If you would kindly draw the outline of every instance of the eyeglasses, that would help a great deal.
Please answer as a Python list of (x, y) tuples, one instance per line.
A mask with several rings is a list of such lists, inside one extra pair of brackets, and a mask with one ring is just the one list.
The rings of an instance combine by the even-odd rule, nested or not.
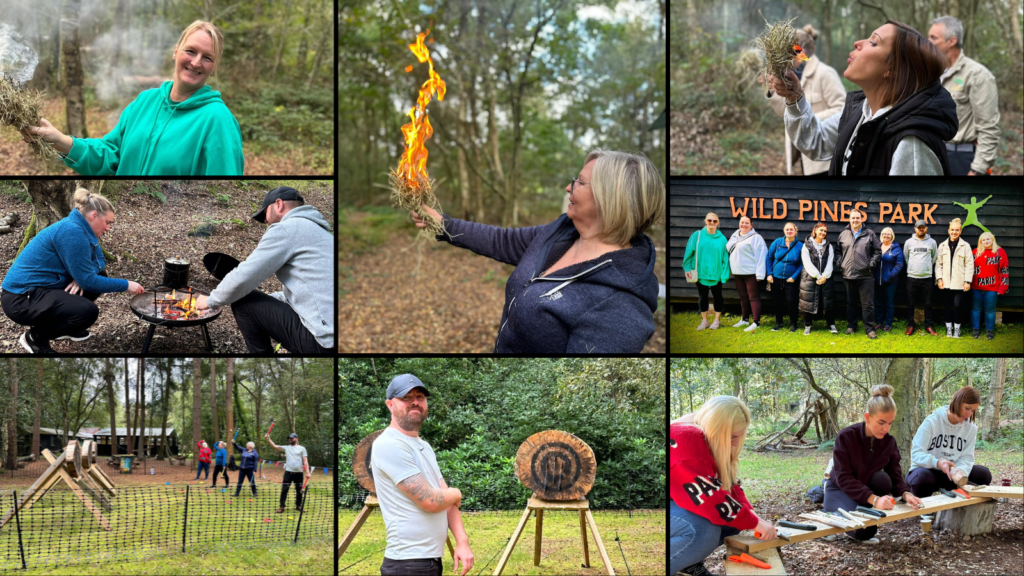
[(716, 220), (706, 220), (707, 223), (712, 223), (716, 224), (720, 221)]
[(581, 181), (579, 177), (575, 177), (577, 178), (573, 178), (571, 182), (572, 182), (570, 190), (570, 198), (573, 195), (575, 186), (577, 183), (584, 187), (586, 185), (585, 183)]

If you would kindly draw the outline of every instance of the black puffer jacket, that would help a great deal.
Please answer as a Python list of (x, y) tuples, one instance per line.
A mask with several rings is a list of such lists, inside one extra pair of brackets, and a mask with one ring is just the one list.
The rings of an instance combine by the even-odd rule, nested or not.
[(834, 262), (834, 268), (841, 270), (844, 279), (848, 280), (861, 279), (873, 279), (873, 272), (881, 258), (881, 244), (874, 231), (862, 225), (862, 231), (855, 240), (851, 228), (848, 224), (839, 237), (839, 256)]
[[(801, 273), (799, 299), (799, 312), (810, 314), (817, 314), (824, 313), (824, 310), (819, 310), (819, 300), (821, 292), (824, 292), (825, 310), (832, 309), (834, 300), (834, 287), (835, 283), (831, 275), (822, 286), (817, 283), (816, 278), (810, 277), (806, 265)], [(833, 277), (836, 269), (835, 249), (832, 243), (828, 243), (823, 251), (819, 254), (815, 248), (813, 239), (809, 235), (804, 243), (804, 248), (808, 253), (809, 259), (820, 273), (825, 269), (830, 253), (833, 257)]]

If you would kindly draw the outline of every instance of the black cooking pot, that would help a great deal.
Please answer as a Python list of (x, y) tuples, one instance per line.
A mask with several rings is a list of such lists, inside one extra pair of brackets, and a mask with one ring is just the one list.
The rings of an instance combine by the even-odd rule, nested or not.
[(189, 286), (188, 282), (190, 265), (189, 261), (177, 258), (167, 258), (163, 264), (163, 278), (162, 285), (174, 289), (184, 288)]

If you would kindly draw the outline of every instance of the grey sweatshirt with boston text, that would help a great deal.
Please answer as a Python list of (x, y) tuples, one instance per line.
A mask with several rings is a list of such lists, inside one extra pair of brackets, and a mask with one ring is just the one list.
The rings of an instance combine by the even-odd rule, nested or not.
[(269, 295), (292, 306), (306, 328), (311, 332), (321, 346), (329, 348), (334, 346), (334, 302), (333, 239), (328, 221), (312, 206), (304, 205), (291, 210), (278, 222), (270, 225), (254, 251), (221, 281), (208, 297), (209, 307), (219, 307), (230, 304), (244, 297), (273, 275), (277, 275), (284, 287), (283, 291)]
[(907, 276), (911, 278), (924, 279), (932, 276), (937, 252), (937, 245), (930, 235), (926, 234), (923, 240), (918, 240), (915, 234), (904, 242), (903, 250), (907, 271)]

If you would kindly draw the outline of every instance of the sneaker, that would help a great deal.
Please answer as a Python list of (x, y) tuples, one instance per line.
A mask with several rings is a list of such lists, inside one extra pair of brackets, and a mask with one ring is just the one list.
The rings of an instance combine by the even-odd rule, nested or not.
[(91, 337), (91, 334), (89, 330), (83, 330), (78, 333), (60, 336), (55, 339), (58, 340), (71, 340), (77, 342), (84, 341)]
[(693, 565), (685, 568), (678, 573), (679, 574), (685, 576), (712, 576), (710, 572), (709, 573), (702, 561), (698, 563)]
[(947, 338), (952, 337), (953, 333), (953, 329), (951, 325), (947, 324), (946, 329), (946, 336)]
[(836, 326), (834, 324), (829, 326), (829, 329), (832, 334), (837, 334), (839, 333)]
[(892, 327), (891, 325), (887, 325), (882, 329), (886, 332), (890, 332), (892, 331)]
[(959, 326), (956, 326), (954, 329), (953, 339), (959, 339), (961, 334), (961, 330)]
[(828, 542), (833, 542), (837, 541), (837, 535), (834, 534), (823, 537), (822, 539)]
[(25, 350), (32, 354), (56, 354), (56, 352), (50, 347), (48, 342), (44, 342), (37, 340), (31, 333), (31, 331), (27, 331), (19, 337), (19, 342)]
[(744, 332), (751, 332), (755, 330), (758, 326), (759, 325), (755, 322), (751, 323), (748, 327), (744, 329)]
[(986, 333), (986, 337), (989, 341), (990, 340), (994, 339), (994, 331), (992, 330), (987, 330)]
[(731, 326), (734, 327), (742, 327), (747, 325), (750, 323), (747, 321), (742, 319), (735, 324)]
[(811, 333), (811, 326), (805, 326), (803, 333), (804, 336), (809, 336)]
[(789, 330), (792, 334), (792, 332), (796, 332), (798, 328), (796, 325), (791, 325)]
[(856, 331), (857, 330), (853, 327), (848, 327), (845, 332), (846, 335), (851, 335), (855, 333)]
[(706, 320), (702, 320), (702, 321), (698, 327), (697, 326), (697, 331), (705, 330), (709, 325), (707, 321)]
[(870, 339), (876, 339), (877, 337), (876, 333), (874, 330), (870, 330), (872, 331), (867, 332), (867, 337)]
[(860, 540), (858, 541), (860, 544), (873, 546), (881, 544), (880, 543), (880, 539), (874, 537), (866, 540)]
[(720, 323), (717, 319), (707, 328), (711, 330), (715, 330), (720, 327)]
[(777, 323), (772, 329), (772, 332), (776, 332), (782, 330), (783, 326), (781, 323)]
[(303, 512), (303, 508), (300, 506), (298, 507), (296, 507), (296, 512), (302, 513)]
[(972, 337), (977, 340), (980, 336), (980, 331), (977, 327), (972, 330)]

